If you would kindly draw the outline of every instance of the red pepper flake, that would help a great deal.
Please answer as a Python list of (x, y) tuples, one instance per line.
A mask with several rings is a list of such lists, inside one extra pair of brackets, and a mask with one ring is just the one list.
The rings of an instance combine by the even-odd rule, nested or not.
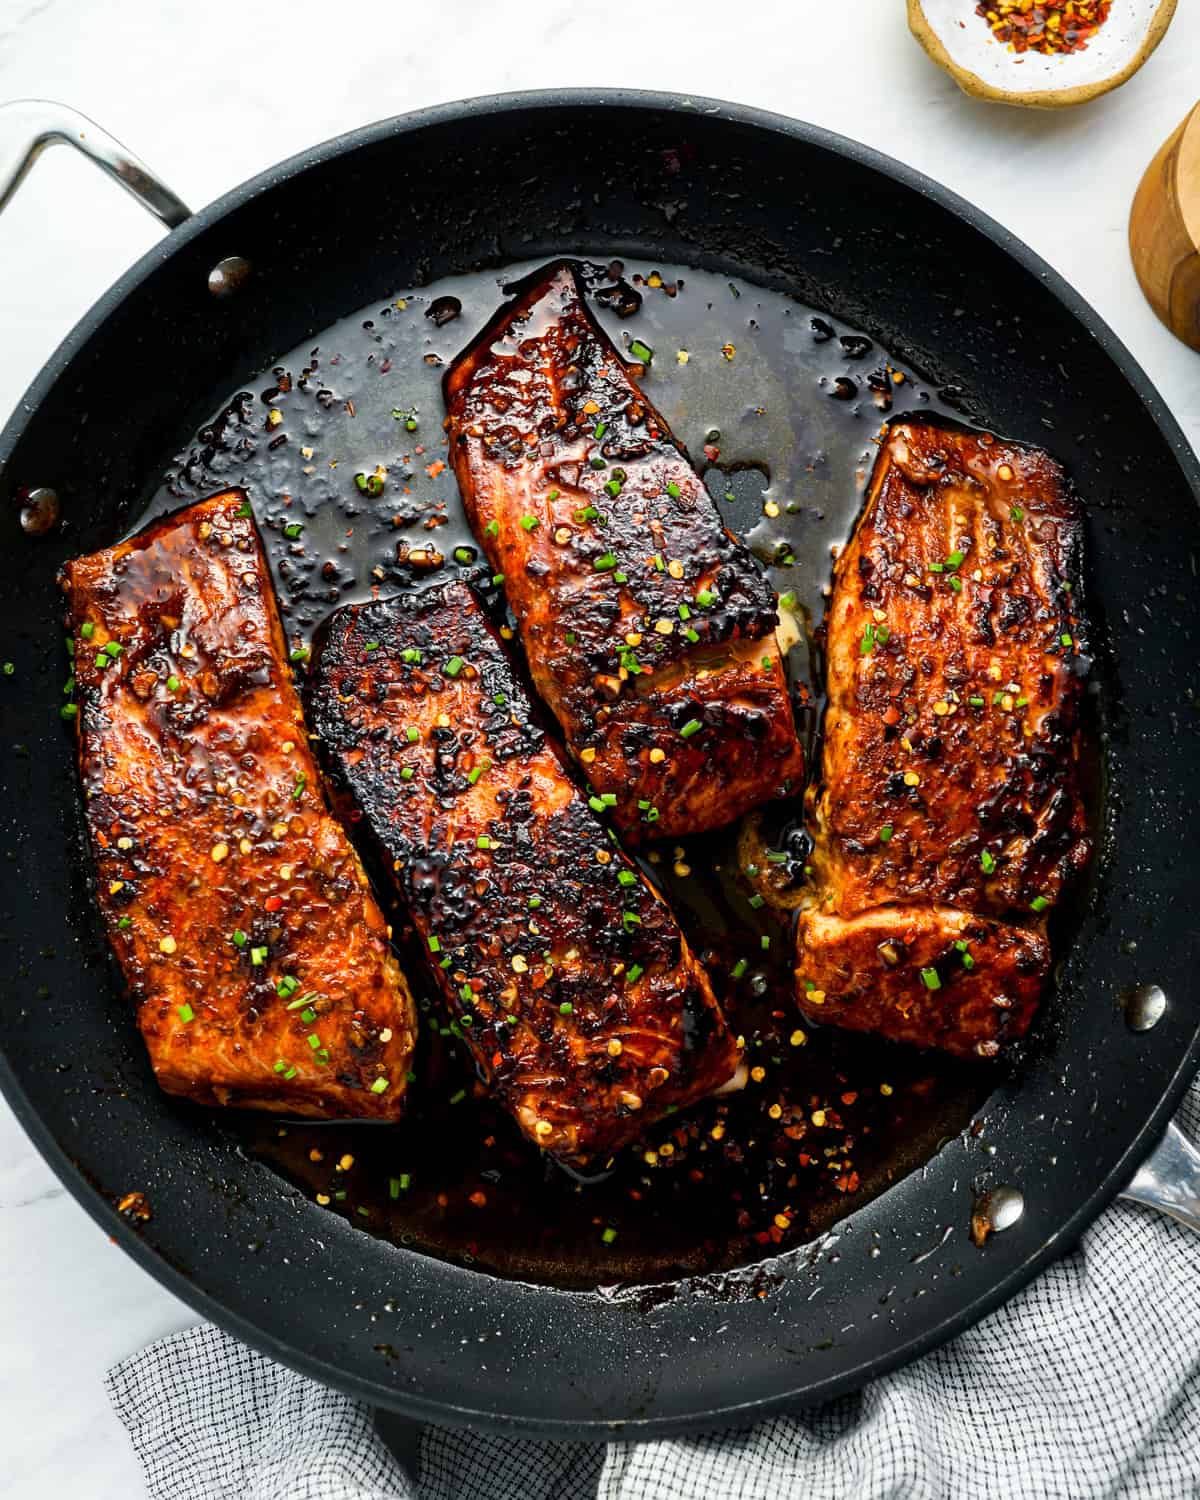
[(281, 897), (277, 895), (273, 895), (265, 899), (264, 905), (264, 909), (269, 913), (277, 912), (283, 906), (283, 901)]
[(1111, 0), (1039, 0), (1032, 4), (1027, 0), (981, 0), (976, 6), (976, 14), (984, 19), (995, 38), (1016, 53), (1035, 51), (1047, 55), (1063, 55), (1083, 50), (1107, 19), (1111, 8)]
[(854, 1170), (835, 1178), (835, 1186), (840, 1193), (851, 1193), (857, 1190), (860, 1184), (859, 1174)]
[(469, 1202), (473, 1205), (480, 1208), (486, 1207), (487, 1201), (485, 1193), (481, 1190), (477, 1190), (469, 1195)]
[(431, 478), (436, 478), (447, 468), (443, 460), (439, 459), (426, 467), (426, 473)]

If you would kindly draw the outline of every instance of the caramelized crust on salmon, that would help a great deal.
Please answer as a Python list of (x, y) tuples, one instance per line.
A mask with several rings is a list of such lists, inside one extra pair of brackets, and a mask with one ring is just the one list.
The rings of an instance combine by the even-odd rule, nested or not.
[[(821, 784), (810, 793), (818, 906), (800, 921), (799, 1001), (813, 1016), (962, 1052), (989, 1055), (1027, 1028), (1049, 960), (1043, 916), (1090, 854), (1079, 769), (1080, 631), (1078, 573), (1082, 523), (1061, 469), (1045, 453), (965, 430), (914, 421), (892, 425), (877, 461), (865, 508), (851, 542), (838, 560), (827, 627), (828, 693)], [(966, 964), (950, 939), (962, 913), (1022, 924), (1019, 929), (985, 922), (986, 937), (972, 939)], [(881, 954), (892, 929), (900, 934), (898, 964), (868, 953), (873, 936)]]
[(570, 748), (598, 792), (617, 797), (614, 820), (629, 837), (672, 836), (727, 824), (758, 803), (801, 787), (803, 764), (775, 630), (778, 616), (773, 592), (747, 549), (724, 528), (704, 484), (593, 317), (573, 266), (562, 263), (532, 277), (453, 364), (445, 380), (451, 453), (469, 517), (516, 615), (535, 685), (561, 724)]
[(425, 942), (440, 989), (490, 1087), (533, 1143), (576, 1167), (604, 1158), (664, 1113), (712, 1093), (734, 1073), (738, 1054), (707, 980), (665, 903), (620, 851), (535, 720), (529, 701), (472, 592), (459, 583), (425, 596), (341, 609), (327, 622), (313, 685), (313, 717), (336, 777), (363, 816)]
[(415, 1036), (414, 1006), (357, 856), (326, 808), (291, 675), (268, 572), (245, 495), (233, 490), (156, 522), (135, 538), (67, 564), (62, 577), (74, 643), (79, 759), (101, 911), (131, 992), (157, 1079), (164, 1090), (208, 1104), (237, 1105), (321, 1117), (399, 1117)]

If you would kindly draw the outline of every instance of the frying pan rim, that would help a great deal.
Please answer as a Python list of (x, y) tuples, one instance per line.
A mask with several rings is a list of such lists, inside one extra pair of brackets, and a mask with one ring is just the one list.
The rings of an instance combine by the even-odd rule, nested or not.
[[(456, 1406), (349, 1374), (230, 1311), (149, 1245), (58, 1144), (0, 1051), (0, 1088), (25, 1132), (72, 1195), (138, 1265), (197, 1313), (260, 1352), (334, 1388), (417, 1419), (564, 1439), (654, 1438), (747, 1423), (777, 1412), (800, 1409), (862, 1386), (866, 1381), (915, 1360), (981, 1320), (1033, 1279), (1065, 1245), (1070, 1245), (1124, 1187), (1167, 1125), (1200, 1061), (1200, 1032), (1194, 1032), (1174, 1076), (1112, 1170), (1090, 1196), (1000, 1281), (949, 1317), (887, 1353), (824, 1381), (756, 1400), (661, 1417), (618, 1419), (532, 1419)], [(0, 432), (0, 469), (4, 467), (32, 418), (77, 353), (148, 276), (200, 234), (260, 194), (309, 170), (391, 137), (488, 114), (606, 107), (722, 119), (821, 149), (882, 174), (925, 197), (988, 238), (1000, 250), (1034, 275), (1114, 362), (1170, 446), (1184, 478), (1200, 505), (1200, 461), (1146, 373), (1106, 322), (1054, 268), (984, 211), (910, 165), (830, 130), (766, 110), (694, 94), (618, 88), (566, 88), (484, 95), (422, 108), (363, 126), (304, 150), (259, 173), (206, 205), (143, 255), (99, 298), (51, 354)]]

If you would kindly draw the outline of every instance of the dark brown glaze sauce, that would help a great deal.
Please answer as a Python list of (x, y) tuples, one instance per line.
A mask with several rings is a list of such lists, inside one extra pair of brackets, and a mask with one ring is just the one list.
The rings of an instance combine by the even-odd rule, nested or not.
[[(994, 1084), (994, 1071), (801, 1024), (792, 994), (790, 929), (784, 919), (750, 903), (752, 886), (739, 871), (736, 828), (647, 850), (644, 866), (665, 891), (759, 1073), (741, 1095), (703, 1105), (651, 1131), (605, 1181), (582, 1185), (525, 1145), (505, 1112), (473, 1093), (474, 1071), (397, 916), (401, 956), (417, 990), (422, 1025), (407, 1121), (397, 1127), (300, 1125), (245, 1115), (237, 1125), (246, 1149), (366, 1230), (495, 1273), (572, 1286), (614, 1286), (744, 1265), (815, 1237), (858, 1204), (909, 1173), (964, 1129)], [(173, 466), (137, 527), (164, 510), (232, 483), (246, 485), (270, 556), (285, 627), (298, 648), (334, 606), (463, 577), (491, 586), (447, 466), (440, 384), (445, 365), (495, 312), (505, 287), (538, 267), (528, 263), (412, 289), (345, 319), (287, 356), (213, 418)], [(700, 470), (727, 526), (748, 542), (785, 598), (794, 638), (788, 665), (810, 756), (822, 709), (819, 649), (810, 624), (822, 619), (835, 546), (844, 544), (854, 523), (884, 413), (949, 411), (946, 404), (868, 338), (782, 295), (700, 271), (630, 264), (622, 274), (590, 269), (594, 310), (620, 349), (636, 337), (654, 351), (645, 387)], [(808, 853), (798, 799), (770, 808), (762, 839), (780, 858), (771, 872), (799, 876)]]
[(603, 1170), (612, 1154), (666, 1114), (712, 1093), (733, 1076), (739, 1057), (704, 972), (692, 956), (670, 911), (611, 838), (603, 803), (584, 794), (542, 728), (494, 630), (468, 586), (453, 582), (446, 589), (338, 610), (323, 629), (314, 669), (310, 722), (349, 805), (349, 822), (377, 847), (381, 876), (397, 890), (420, 935), (447, 1015), (453, 1018), (486, 1086), (513, 1115), (532, 1145), (581, 1170)]

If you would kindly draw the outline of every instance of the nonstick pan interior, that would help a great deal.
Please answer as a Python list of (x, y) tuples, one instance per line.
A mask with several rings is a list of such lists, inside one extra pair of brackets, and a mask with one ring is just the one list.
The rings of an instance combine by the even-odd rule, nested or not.
[[(1198, 944), (1186, 904), (1196, 865), (1186, 833), (1196, 822), (1189, 624), (1197, 603), (1197, 464), (1140, 373), (1100, 322), (1027, 251), (917, 175), (815, 130), (719, 104), (619, 94), (474, 101), (375, 127), (277, 169), (199, 214), (129, 274), (67, 342), (0, 437), (0, 504), (11, 571), (0, 610), (14, 674), (0, 696), (0, 783), (8, 835), (0, 940), (0, 1042), (8, 1097), (66, 1182), (146, 1266), (197, 1308), (257, 1346), (336, 1385), (414, 1414), (577, 1436), (623, 1426), (642, 1435), (739, 1419), (848, 1388), (962, 1328), (1064, 1250), (1146, 1154), (1195, 1063), (1197, 1018), (1190, 992)], [(244, 1158), (220, 1118), (167, 1100), (157, 1091), (104, 950), (79, 847), (76, 779), (60, 721), (62, 658), (54, 574), (64, 557), (108, 543), (145, 504), (170, 456), (228, 393), (308, 335), (396, 287), (467, 269), (565, 254), (694, 265), (790, 292), (876, 337), (967, 414), (1050, 449), (1067, 465), (1089, 507), (1089, 602), (1096, 628), (1109, 820), (1089, 906), (1063, 959), (1060, 984), (1024, 1057), (999, 1075), (980, 1130), (950, 1140), (926, 1167), (843, 1222), (826, 1241), (739, 1274), (604, 1296), (500, 1281), (370, 1239), (321, 1212), (267, 1169)], [(979, 1195), (1003, 1183), (1020, 1188), (1026, 1211), (1013, 1227), (975, 1247), (968, 1226)], [(17, 492), (37, 484), (55, 487), (65, 520), (46, 538), (21, 532)], [(1165, 1019), (1140, 1035), (1124, 1024), (1121, 995), (1151, 981), (1169, 996)], [(207, 273), (231, 254), (253, 266), (235, 297), (214, 299)], [(131, 1189), (145, 1193), (153, 1217), (130, 1224), (111, 1205)]]

